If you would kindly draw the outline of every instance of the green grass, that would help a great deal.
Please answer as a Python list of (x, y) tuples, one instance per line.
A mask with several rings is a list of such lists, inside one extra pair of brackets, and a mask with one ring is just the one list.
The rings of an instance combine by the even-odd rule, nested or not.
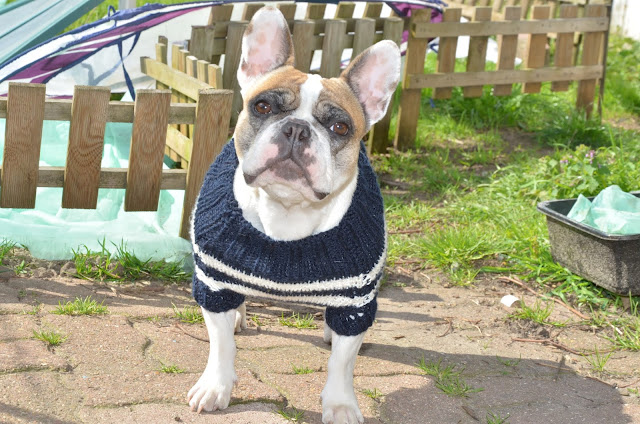
[(167, 365), (161, 362), (161, 365), (159, 369), (160, 372), (168, 374), (180, 374), (185, 372), (185, 370), (178, 367), (179, 366), (173, 365)]
[(453, 364), (444, 366), (441, 358), (437, 361), (425, 361), (424, 357), (415, 365), (420, 369), (423, 374), (434, 377), (434, 382), (436, 387), (449, 396), (454, 397), (467, 397), (472, 393), (483, 391), (485, 389), (479, 388), (475, 388), (471, 386), (462, 378), (461, 374), (464, 370), (456, 370), (456, 365)]
[(282, 407), (275, 412), (284, 418), (289, 421), (294, 422), (301, 422), (304, 417), (304, 412), (296, 409), (295, 407), (287, 408)]
[(280, 324), (287, 327), (302, 329), (316, 329), (318, 328), (314, 321), (314, 317), (310, 314), (306, 314), (302, 316), (298, 313), (294, 313), (289, 317), (285, 317), (283, 313), (279, 319)]
[(489, 411), (486, 415), (486, 423), (489, 424), (506, 424), (509, 418), (509, 415), (502, 417), (502, 415), (498, 413), (496, 413)]
[(200, 323), (204, 322), (204, 318), (201, 311), (200, 307), (196, 306), (185, 306), (182, 310), (178, 309), (176, 305), (172, 303), (174, 314), (174, 316), (182, 322), (190, 324)]
[(597, 346), (596, 346), (593, 354), (589, 355), (584, 355), (585, 360), (590, 364), (593, 370), (600, 373), (604, 372), (606, 364), (607, 364), (613, 352), (609, 352), (607, 355), (600, 353), (600, 352)]
[(294, 374), (298, 375), (309, 374), (314, 372), (314, 370), (310, 368), (305, 366), (301, 366), (299, 367), (295, 365), (292, 364), (292, 366)]
[(68, 336), (54, 330), (48, 330), (42, 329), (44, 330), (33, 330), (33, 337), (38, 340), (45, 342), (49, 347), (53, 347), (58, 346), (67, 340)]
[(16, 243), (13, 242), (5, 239), (0, 239), (0, 264), (2, 264), (6, 256), (12, 253), (16, 246)]
[(107, 249), (104, 241), (100, 243), (101, 251), (91, 251), (85, 246), (83, 252), (79, 249), (73, 252), (73, 260), (76, 270), (75, 276), (82, 279), (106, 281), (127, 281), (145, 279), (150, 279), (171, 282), (185, 281), (191, 278), (190, 274), (184, 271), (182, 263), (177, 262), (153, 261), (148, 260), (142, 261), (126, 248), (124, 244), (114, 246), (116, 252), (112, 252)]
[(543, 306), (541, 301), (537, 300), (533, 306), (528, 306), (523, 302), (519, 310), (508, 316), (513, 319), (514, 319), (531, 321), (543, 325), (551, 325), (559, 327), (565, 326), (567, 324), (549, 320), (551, 314), (553, 310), (553, 304), (550, 302)]
[(73, 302), (69, 301), (65, 303), (59, 302), (58, 307), (52, 311), (54, 314), (75, 316), (80, 315), (96, 315), (108, 313), (107, 307), (103, 305), (103, 302), (97, 303), (97, 300), (91, 299), (90, 295), (85, 298), (76, 298)]
[(364, 394), (372, 399), (376, 400), (384, 396), (382, 392), (381, 392), (376, 388), (372, 389), (374, 390), (366, 389), (362, 390), (363, 394)]

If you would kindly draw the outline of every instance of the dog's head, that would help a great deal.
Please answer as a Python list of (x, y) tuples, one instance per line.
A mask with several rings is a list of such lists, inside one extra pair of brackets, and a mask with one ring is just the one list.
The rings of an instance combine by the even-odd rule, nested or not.
[(266, 7), (257, 12), (245, 32), (242, 45), (242, 54), (238, 74), (244, 105), (235, 130), (235, 145), (246, 183), (254, 187), (261, 187), (271, 196), (284, 201), (320, 201), (350, 181), (356, 172), (360, 141), (372, 125), (384, 116), (400, 77), (400, 53), (396, 44), (390, 41), (382, 41), (367, 49), (351, 62), (338, 78), (324, 79), (317, 75), (303, 73), (294, 68), (293, 44), (286, 20), (276, 8)]

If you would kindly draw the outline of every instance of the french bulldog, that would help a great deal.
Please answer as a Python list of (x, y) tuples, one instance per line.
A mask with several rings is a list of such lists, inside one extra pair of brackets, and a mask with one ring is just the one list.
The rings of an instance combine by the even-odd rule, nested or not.
[[(298, 241), (327, 232), (339, 225), (349, 209), (358, 184), (359, 158), (362, 154), (361, 140), (373, 124), (384, 116), (400, 77), (400, 53), (396, 43), (381, 40), (354, 59), (338, 78), (324, 79), (318, 75), (304, 73), (294, 68), (294, 49), (287, 22), (281, 13), (273, 7), (264, 7), (255, 14), (244, 34), (238, 77), (244, 104), (233, 137), (238, 164), (231, 179), (233, 195), (245, 221), (271, 240)], [(197, 412), (224, 409), (228, 406), (236, 377), (234, 366), (236, 351), (234, 332), (246, 327), (245, 306), (242, 302), (236, 308), (220, 312), (202, 309), (210, 341), (210, 353), (204, 373), (188, 393), (190, 409)], [(324, 340), (332, 344), (332, 352), (328, 364), (328, 378), (321, 395), (323, 424), (363, 423), (364, 419), (358, 405), (353, 386), (353, 374), (356, 358), (365, 334), (349, 335), (339, 334), (325, 323)], [(218, 264), (214, 258), (204, 259), (196, 238), (194, 245), (197, 268), (200, 262)], [(204, 276), (200, 270), (198, 275), (213, 288), (217, 284), (216, 278)], [(194, 219), (198, 221), (201, 206), (197, 206)], [(199, 202), (207, 200), (203, 189)]]

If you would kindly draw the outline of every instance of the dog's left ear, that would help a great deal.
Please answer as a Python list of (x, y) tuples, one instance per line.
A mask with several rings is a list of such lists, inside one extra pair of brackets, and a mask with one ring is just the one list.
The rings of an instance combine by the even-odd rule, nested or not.
[(245, 89), (255, 80), (265, 74), (282, 66), (294, 64), (293, 45), (287, 21), (279, 10), (270, 6), (262, 8), (255, 14), (244, 33), (242, 44), (242, 53), (237, 75), (238, 81), (241, 89)]
[(384, 116), (393, 94), (400, 79), (401, 58), (398, 46), (390, 40), (383, 40), (365, 50), (353, 60), (341, 75), (355, 93), (363, 108), (368, 127), (372, 126)]

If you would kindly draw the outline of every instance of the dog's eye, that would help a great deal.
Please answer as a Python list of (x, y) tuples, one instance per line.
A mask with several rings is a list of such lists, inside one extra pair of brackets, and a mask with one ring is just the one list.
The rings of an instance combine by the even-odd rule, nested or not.
[(254, 106), (255, 111), (260, 114), (268, 114), (272, 112), (272, 108), (270, 104), (265, 101), (258, 101)]
[(333, 124), (330, 128), (331, 131), (339, 135), (344, 136), (348, 134), (349, 130), (349, 128), (347, 124), (343, 122), (338, 122)]

